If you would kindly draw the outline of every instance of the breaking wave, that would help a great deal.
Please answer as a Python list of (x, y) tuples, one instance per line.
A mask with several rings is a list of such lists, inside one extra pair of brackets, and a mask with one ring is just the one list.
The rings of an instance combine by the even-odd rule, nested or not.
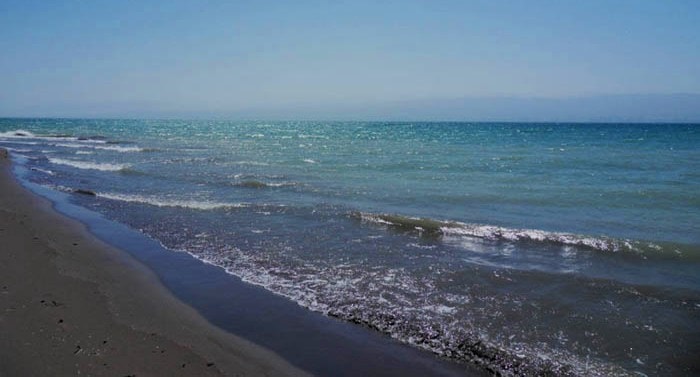
[(125, 170), (131, 166), (128, 164), (121, 164), (99, 163), (80, 161), (57, 158), (48, 158), (49, 162), (56, 164), (69, 166), (74, 167), (80, 169), (92, 170), (107, 171), (121, 171)]
[(144, 148), (133, 146), (100, 145), (86, 144), (70, 143), (57, 143), (52, 145), (54, 146), (68, 148), (91, 149), (113, 151), (122, 153), (137, 152), (142, 152), (150, 150)]
[(56, 174), (52, 171), (47, 169), (43, 169), (35, 167), (33, 167), (29, 170), (40, 172), (44, 174), (52, 176)]
[(297, 184), (293, 182), (275, 182), (277, 183), (264, 182), (256, 180), (247, 180), (240, 182), (236, 183), (235, 186), (247, 188), (261, 189), (266, 188), (273, 188), (290, 186), (294, 186)]
[(0, 132), (0, 137), (5, 138), (32, 138), (36, 137), (36, 135), (29, 131), (28, 131), (20, 129), (16, 130), (3, 132)]
[[(543, 344), (533, 348), (523, 344), (504, 345), (501, 341), (493, 340), (470, 321), (471, 315), (464, 311), (464, 304), (475, 300), (496, 303), (491, 298), (438, 292), (430, 279), (411, 276), (404, 268), (366, 268), (350, 263), (319, 267), (307, 264), (301, 269), (292, 269), (279, 259), (257, 253), (251, 253), (231, 245), (212, 244), (208, 234), (163, 234), (154, 227), (147, 226), (142, 231), (161, 242), (168, 249), (187, 253), (202, 261), (222, 268), (228, 273), (239, 277), (245, 282), (259, 286), (289, 299), (308, 309), (364, 326), (388, 335), (401, 342), (424, 349), (446, 358), (478, 364), (497, 375), (589, 375), (593, 370), (599, 375), (628, 375), (627, 371), (615, 365), (593, 360), (581, 360), (578, 356), (563, 350), (557, 350)], [(491, 308), (497, 315), (497, 305)]]
[(120, 194), (116, 193), (102, 193), (98, 192), (95, 196), (107, 199), (118, 201), (145, 204), (158, 207), (175, 207), (202, 210), (208, 210), (232, 208), (243, 208), (249, 205), (245, 203), (231, 203), (211, 201), (206, 201), (190, 200), (165, 198), (153, 196)]
[(106, 144), (107, 142), (104, 137), (100, 136), (82, 137), (78, 137), (70, 135), (38, 135), (30, 131), (21, 129), (11, 130), (13, 131), (0, 132), (0, 138), (11, 139), (29, 139), (50, 140), (54, 141), (58, 140), (71, 141), (78, 141), (92, 143)]
[(14, 148), (10, 147), (4, 147), (6, 150), (17, 153), (28, 153), (34, 151), (31, 149)]
[(648, 251), (662, 251), (662, 246), (652, 243), (648, 243), (626, 239), (619, 239), (602, 236), (598, 237), (559, 232), (552, 232), (534, 229), (521, 229), (479, 224), (474, 224), (452, 221), (447, 221), (388, 214), (378, 214), (362, 212), (354, 212), (350, 214), (364, 222), (378, 224), (405, 231), (415, 231), (427, 236), (441, 237), (446, 236), (469, 237), (498, 241), (521, 242), (536, 242), (553, 244), (565, 246), (574, 246), (601, 251), (612, 252), (629, 252), (642, 253)]

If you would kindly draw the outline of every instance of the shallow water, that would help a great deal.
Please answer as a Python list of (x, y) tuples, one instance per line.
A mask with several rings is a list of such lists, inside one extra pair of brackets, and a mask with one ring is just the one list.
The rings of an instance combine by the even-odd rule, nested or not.
[(55, 120), (0, 120), (0, 145), (26, 158), (32, 181), (60, 191), (92, 190), (97, 196), (74, 195), (73, 201), (146, 233), (173, 251), (185, 251), (313, 310), (372, 327), (402, 341), (454, 359), (480, 364), (488, 370), (538, 374), (549, 370), (562, 374), (697, 374), (696, 352), (700, 351), (700, 253), (700, 127), (695, 125), (392, 123), (362, 123)]

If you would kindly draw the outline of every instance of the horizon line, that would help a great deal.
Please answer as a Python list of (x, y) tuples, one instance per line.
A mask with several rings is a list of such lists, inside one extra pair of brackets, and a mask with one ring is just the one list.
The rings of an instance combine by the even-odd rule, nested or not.
[(204, 121), (227, 122), (318, 122), (341, 123), (353, 123), (357, 122), (364, 123), (468, 123), (491, 124), (609, 124), (643, 125), (654, 124), (681, 125), (700, 125), (700, 120), (694, 121), (665, 121), (661, 120), (647, 121), (604, 121), (596, 120), (586, 121), (574, 120), (570, 121), (538, 120), (457, 120), (451, 119), (443, 120), (425, 120), (415, 119), (411, 120), (391, 119), (294, 119), (249, 119), (190, 117), (155, 117), (151, 118), (145, 117), (102, 117), (98, 116), (94, 117), (58, 116), (4, 116), (0, 115), (0, 120), (109, 120), (148, 121)]

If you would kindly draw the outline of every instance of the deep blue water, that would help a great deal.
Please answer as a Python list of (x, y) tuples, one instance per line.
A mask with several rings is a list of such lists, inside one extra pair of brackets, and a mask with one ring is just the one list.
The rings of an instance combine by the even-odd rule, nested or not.
[(73, 201), (141, 231), (175, 251), (185, 251), (313, 310), (375, 328), (400, 340), (448, 357), (498, 370), (538, 373), (549, 370), (562, 374), (691, 374), (698, 371), (696, 356), (700, 348), (700, 160), (700, 126), (652, 124), (359, 123), (0, 119), (0, 145), (26, 158), (32, 181), (60, 191), (91, 190), (98, 196), (74, 195)]

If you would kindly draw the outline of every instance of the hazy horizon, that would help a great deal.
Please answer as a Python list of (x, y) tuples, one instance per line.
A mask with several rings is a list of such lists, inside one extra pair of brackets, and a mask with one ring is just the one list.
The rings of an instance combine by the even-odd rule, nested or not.
[(312, 120), (394, 120), (662, 122), (700, 122), (700, 3), (687, 1), (637, 1), (569, 3), (542, 1), (514, 4), (507, 2), (427, 2), (419, 1), (330, 3), (307, 1), (293, 3), (237, 3), (213, 2), (203, 5), (184, 1), (160, 2), (45, 3), (30, 1), (11, 1), (0, 3), (0, 71), (0, 117), (285, 119)]

